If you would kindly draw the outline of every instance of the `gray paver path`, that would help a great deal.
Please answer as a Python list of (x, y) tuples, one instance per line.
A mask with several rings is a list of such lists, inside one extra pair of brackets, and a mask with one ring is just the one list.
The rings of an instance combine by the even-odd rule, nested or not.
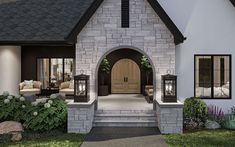
[(157, 128), (132, 128), (104, 127), (106, 128), (96, 127), (98, 128), (93, 128), (91, 132), (87, 135), (85, 140), (81, 147), (166, 147), (168, 146)]

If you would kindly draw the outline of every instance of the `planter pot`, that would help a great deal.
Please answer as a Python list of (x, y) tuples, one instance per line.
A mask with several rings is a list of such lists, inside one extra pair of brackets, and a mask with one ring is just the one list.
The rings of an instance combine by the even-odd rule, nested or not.
[(109, 90), (108, 85), (100, 85), (99, 88), (99, 96), (105, 96), (109, 95)]
[(206, 120), (208, 121), (205, 123), (205, 127), (208, 129), (217, 129), (221, 128), (220, 124), (215, 121)]

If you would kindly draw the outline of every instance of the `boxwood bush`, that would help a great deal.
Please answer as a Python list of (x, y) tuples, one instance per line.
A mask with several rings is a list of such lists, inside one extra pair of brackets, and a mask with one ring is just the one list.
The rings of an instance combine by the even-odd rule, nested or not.
[(208, 113), (207, 105), (201, 99), (193, 97), (189, 98), (187, 98), (184, 103), (183, 115), (184, 119), (184, 127), (187, 129), (198, 129), (202, 127), (204, 127), (204, 125), (206, 121)]
[(9, 95), (9, 93), (8, 92), (4, 92), (0, 97), (0, 122), (5, 121), (14, 121), (21, 122), (24, 126), (27, 129), (40, 132), (52, 130), (66, 125), (67, 119), (67, 106), (64, 100), (58, 99), (56, 95), (53, 95), (49, 98), (43, 98), (37, 101), (31, 103), (21, 96), (15, 96)]

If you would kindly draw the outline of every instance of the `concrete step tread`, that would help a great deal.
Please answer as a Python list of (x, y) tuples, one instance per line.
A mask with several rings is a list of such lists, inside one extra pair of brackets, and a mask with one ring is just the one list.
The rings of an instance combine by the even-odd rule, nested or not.
[(131, 113), (156, 113), (156, 111), (152, 110), (96, 110), (96, 113), (106, 113), (117, 114), (115, 113), (125, 114), (128, 113), (126, 114)]
[(115, 120), (116, 119), (112, 120), (96, 120), (95, 118), (94, 123), (155, 123), (158, 121), (156, 120), (119, 120), (121, 119)]
[(140, 113), (139, 114), (137, 113), (123, 114), (111, 114), (101, 113), (97, 113), (96, 112), (95, 117), (156, 117), (156, 114), (152, 114)]

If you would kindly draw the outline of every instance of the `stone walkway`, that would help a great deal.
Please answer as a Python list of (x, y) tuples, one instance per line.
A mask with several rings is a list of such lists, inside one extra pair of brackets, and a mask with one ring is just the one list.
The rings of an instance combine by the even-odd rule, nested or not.
[(96, 127), (98, 128), (93, 128), (92, 130), (87, 136), (84, 142), (81, 147), (166, 147), (168, 146), (157, 128), (122, 128), (114, 127), (116, 128), (108, 127), (104, 128)]

